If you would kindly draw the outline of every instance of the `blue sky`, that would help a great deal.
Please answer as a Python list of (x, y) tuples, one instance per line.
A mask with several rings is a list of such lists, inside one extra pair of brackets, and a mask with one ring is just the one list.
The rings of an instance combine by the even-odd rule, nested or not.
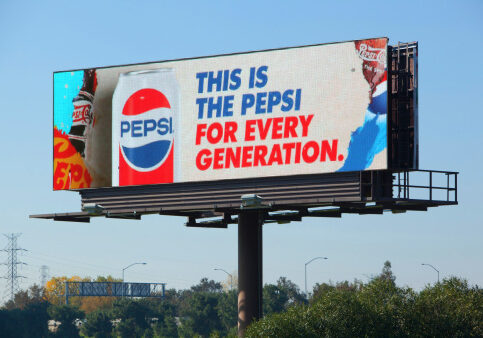
[[(360, 279), (364, 280), (380, 271), (385, 260), (391, 260), (398, 283), (419, 289), (436, 279), (436, 273), (420, 263), (430, 263), (440, 269), (442, 278), (452, 275), (464, 277), (474, 284), (483, 285), (482, 253), (483, 223), (479, 214), (483, 160), (482, 101), (483, 3), (479, 1), (409, 1), (403, 5), (386, 1), (357, 2), (353, 1), (326, 2), (236, 1), (82, 1), (0, 1), (0, 112), (3, 116), (0, 137), (3, 151), (0, 189), (0, 233), (20, 232), (19, 246), (29, 250), (18, 257), (29, 265), (19, 268), (19, 274), (28, 277), (20, 282), (24, 288), (39, 281), (41, 264), (49, 266), (51, 276), (67, 275), (94, 276), (110, 274), (120, 278), (122, 268), (135, 261), (146, 261), (147, 265), (133, 267), (126, 271), (127, 281), (168, 282), (168, 287), (185, 288), (196, 283), (204, 276), (223, 281), (226, 276), (213, 268), (222, 268), (233, 273), (237, 267), (237, 230), (234, 224), (227, 229), (193, 229), (184, 227), (185, 218), (150, 216), (140, 221), (94, 219), (89, 225), (28, 219), (29, 214), (80, 210), (80, 198), (76, 192), (52, 192), (52, 75), (55, 71), (191, 57), (385, 36), (393, 43), (419, 40), (420, 168), (459, 171), (459, 205), (397, 215), (346, 215), (341, 219), (311, 219), (284, 225), (269, 224), (264, 227), (264, 282), (273, 284), (279, 276), (286, 276), (304, 289), (304, 262), (315, 256), (328, 256), (328, 261), (316, 261), (309, 266), (308, 283)], [(1, 236), (0, 247), (7, 245), (7, 239)], [(0, 280), (1, 296), (6, 282)], [(6, 274), (6, 267), (0, 267), (0, 274)], [(8, 257), (0, 253), (0, 261)]]

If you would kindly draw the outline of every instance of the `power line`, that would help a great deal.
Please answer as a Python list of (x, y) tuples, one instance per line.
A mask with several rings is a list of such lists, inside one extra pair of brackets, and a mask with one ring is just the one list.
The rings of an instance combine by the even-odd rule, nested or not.
[(6, 275), (4, 277), (7, 281), (7, 287), (6, 292), (10, 292), (10, 298), (13, 302), (15, 294), (19, 291), (19, 285), (18, 278), (27, 278), (17, 274), (17, 266), (21, 264), (27, 264), (17, 260), (17, 255), (18, 251), (28, 251), (17, 247), (17, 238), (22, 234), (18, 233), (13, 233), (9, 235), (5, 234), (3, 235), (8, 238), (8, 243), (4, 250), (0, 250), (8, 253), (8, 258), (6, 262), (1, 264), (8, 266)]

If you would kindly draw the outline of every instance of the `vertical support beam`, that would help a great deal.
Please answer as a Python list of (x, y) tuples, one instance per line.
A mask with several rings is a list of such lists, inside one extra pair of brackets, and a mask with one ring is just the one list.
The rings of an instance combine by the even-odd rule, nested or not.
[(239, 216), (238, 221), (238, 274), (239, 282), (238, 305), (238, 336), (243, 337), (246, 329), (252, 321), (260, 319), (262, 315), (262, 293), (263, 289), (262, 266), (262, 221), (258, 211), (242, 211)]
[(65, 304), (68, 305), (69, 305), (69, 289), (68, 285), (69, 283), (67, 280), (65, 283)]
[(455, 173), (454, 176), (454, 183), (455, 181), (454, 185), (455, 193), (454, 201), (456, 202), (458, 201), (457, 196), (457, 175), (459, 174)]
[(449, 203), (449, 198), (450, 184), (449, 173), (446, 173), (447, 179), (447, 200)]

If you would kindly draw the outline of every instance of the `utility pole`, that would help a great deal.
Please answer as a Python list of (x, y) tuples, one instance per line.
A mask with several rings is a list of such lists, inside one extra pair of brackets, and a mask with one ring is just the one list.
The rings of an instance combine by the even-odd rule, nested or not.
[(14, 296), (18, 291), (19, 287), (18, 278), (27, 278), (17, 274), (17, 266), (20, 264), (26, 264), (26, 263), (18, 261), (17, 256), (18, 251), (28, 251), (17, 247), (17, 238), (22, 234), (18, 233), (13, 233), (9, 235), (5, 234), (4, 235), (8, 240), (8, 244), (2, 251), (8, 252), (8, 258), (6, 262), (1, 264), (8, 266), (6, 275), (4, 277), (7, 281), (7, 290), (10, 294), (10, 300), (14, 302)]

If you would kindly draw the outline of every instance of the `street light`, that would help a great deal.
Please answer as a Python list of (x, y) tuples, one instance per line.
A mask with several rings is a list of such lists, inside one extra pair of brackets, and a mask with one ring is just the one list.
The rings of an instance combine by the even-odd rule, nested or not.
[(314, 260), (321, 259), (327, 260), (329, 258), (325, 257), (316, 257), (305, 263), (305, 293), (307, 296), (308, 299), (307, 286), (307, 265), (314, 261)]
[(230, 281), (231, 279), (230, 286), (230, 290), (232, 290), (233, 284), (233, 276), (225, 270), (220, 268), (214, 268), (215, 271), (221, 271), (225, 272), (229, 277), (230, 275)]
[(423, 266), (428, 266), (435, 270), (437, 272), (438, 280), (438, 284), (439, 282), (439, 274), (440, 274), (439, 270), (437, 270), (434, 266), (430, 265), (432, 264), (422, 263)]
[(148, 264), (144, 262), (140, 263), (136, 262), (138, 263), (133, 263), (122, 269), (122, 297), (124, 297), (124, 274), (125, 270), (132, 266), (137, 265), (144, 265)]

